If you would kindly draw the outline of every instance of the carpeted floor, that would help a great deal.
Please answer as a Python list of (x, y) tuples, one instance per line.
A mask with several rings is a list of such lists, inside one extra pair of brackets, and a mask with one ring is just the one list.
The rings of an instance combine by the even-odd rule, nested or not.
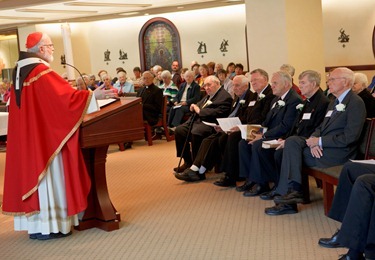
[[(30, 240), (25, 232), (13, 232), (13, 220), (10, 216), (0, 215), (0, 259), (7, 259), (257, 259), (337, 259), (339, 255), (345, 253), (347, 249), (329, 249), (318, 247), (317, 242), (319, 238), (332, 236), (339, 224), (324, 216), (320, 190), (313, 186), (311, 190), (312, 203), (307, 205), (299, 205), (300, 214), (271, 217), (264, 214), (264, 208), (272, 205), (273, 201), (263, 201), (258, 198), (246, 198), (232, 188), (219, 188), (211, 183), (222, 175), (213, 173), (207, 175), (208, 179), (198, 183), (184, 183), (174, 178), (172, 168), (177, 166), (178, 160), (175, 156), (174, 142), (159, 140), (150, 147), (143, 141), (135, 142), (132, 148), (123, 152), (118, 151), (118, 146), (111, 145), (107, 159), (107, 178), (109, 191), (113, 204), (121, 214), (122, 221), (119, 230), (108, 232), (97, 229), (82, 231), (73, 231), (73, 235), (65, 238), (47, 241)], [(2, 194), (5, 153), (0, 152), (0, 200)]]

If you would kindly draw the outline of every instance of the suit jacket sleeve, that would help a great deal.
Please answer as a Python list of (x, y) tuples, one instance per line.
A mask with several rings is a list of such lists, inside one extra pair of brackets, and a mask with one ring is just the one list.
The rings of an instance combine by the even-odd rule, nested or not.
[[(284, 100), (285, 102), (285, 106), (281, 108), (275, 108), (269, 111), (269, 113), (276, 114), (269, 119), (266, 125), (262, 125), (269, 128), (264, 135), (265, 138), (270, 139), (280, 138), (289, 132), (292, 127), (298, 112), (296, 109), (296, 107), (302, 100), (298, 94), (293, 90), (291, 89)], [(269, 117), (269, 115), (266, 116)], [(272, 111), (275, 110), (277, 111)]]

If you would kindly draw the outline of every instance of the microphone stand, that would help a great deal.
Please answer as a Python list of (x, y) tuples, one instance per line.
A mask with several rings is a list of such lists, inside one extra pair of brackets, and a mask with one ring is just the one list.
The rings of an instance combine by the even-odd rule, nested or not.
[(63, 61), (61, 61), (61, 65), (65, 65), (64, 66), (66, 65), (71, 67), (75, 69), (79, 74), (82, 79), (84, 84), (87, 90), (88, 88), (88, 87), (83, 77), (83, 76), (79, 70), (74, 66)]

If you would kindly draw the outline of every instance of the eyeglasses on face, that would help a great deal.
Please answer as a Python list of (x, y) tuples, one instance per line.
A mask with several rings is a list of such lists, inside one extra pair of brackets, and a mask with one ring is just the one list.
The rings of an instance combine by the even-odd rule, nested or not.
[(345, 79), (345, 77), (335, 77), (337, 78), (332, 77), (327, 80), (329, 82), (333, 81), (337, 79)]
[(51, 48), (54, 48), (54, 44), (44, 44), (46, 45), (41, 45), (43, 46)]

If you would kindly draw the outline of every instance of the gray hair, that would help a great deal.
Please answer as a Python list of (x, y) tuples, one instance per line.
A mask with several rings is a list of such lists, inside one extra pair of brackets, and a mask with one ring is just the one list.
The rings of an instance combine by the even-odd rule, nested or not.
[(366, 75), (362, 73), (355, 73), (354, 76), (354, 81), (360, 83), (361, 83), (362, 89), (363, 89), (367, 88), (368, 84), (368, 79)]
[(37, 53), (41, 50), (39, 50), (40, 46), (42, 46), (45, 42), (46, 38), (47, 39), (48, 36), (45, 32), (44, 34), (43, 32), (42, 37), (38, 43), (34, 46), (31, 48), (27, 49), (27, 52), (33, 53)]
[(300, 81), (303, 77), (307, 76), (309, 82), (315, 82), (318, 87), (320, 86), (321, 81), (321, 77), (319, 73), (315, 71), (311, 70), (308, 70), (304, 71), (299, 75), (299, 79)]
[(233, 79), (233, 80), (237, 78), (241, 79), (241, 86), (246, 85), (248, 85), (249, 81), (249, 79), (244, 75), (236, 75)]
[(295, 73), (295, 69), (292, 65), (288, 64), (285, 64), (281, 65), (280, 69), (281, 71), (285, 71), (291, 75), (291, 77), (293, 77)]
[(166, 78), (171, 79), (172, 77), (171, 73), (169, 72), (171, 71), (165, 70), (161, 73), (161, 78)]
[(292, 85), (292, 78), (290, 74), (288, 72), (284, 71), (280, 70), (282, 71), (278, 71), (273, 74), (275, 75), (279, 75), (281, 79), (284, 84), (288, 84), (290, 88)]

